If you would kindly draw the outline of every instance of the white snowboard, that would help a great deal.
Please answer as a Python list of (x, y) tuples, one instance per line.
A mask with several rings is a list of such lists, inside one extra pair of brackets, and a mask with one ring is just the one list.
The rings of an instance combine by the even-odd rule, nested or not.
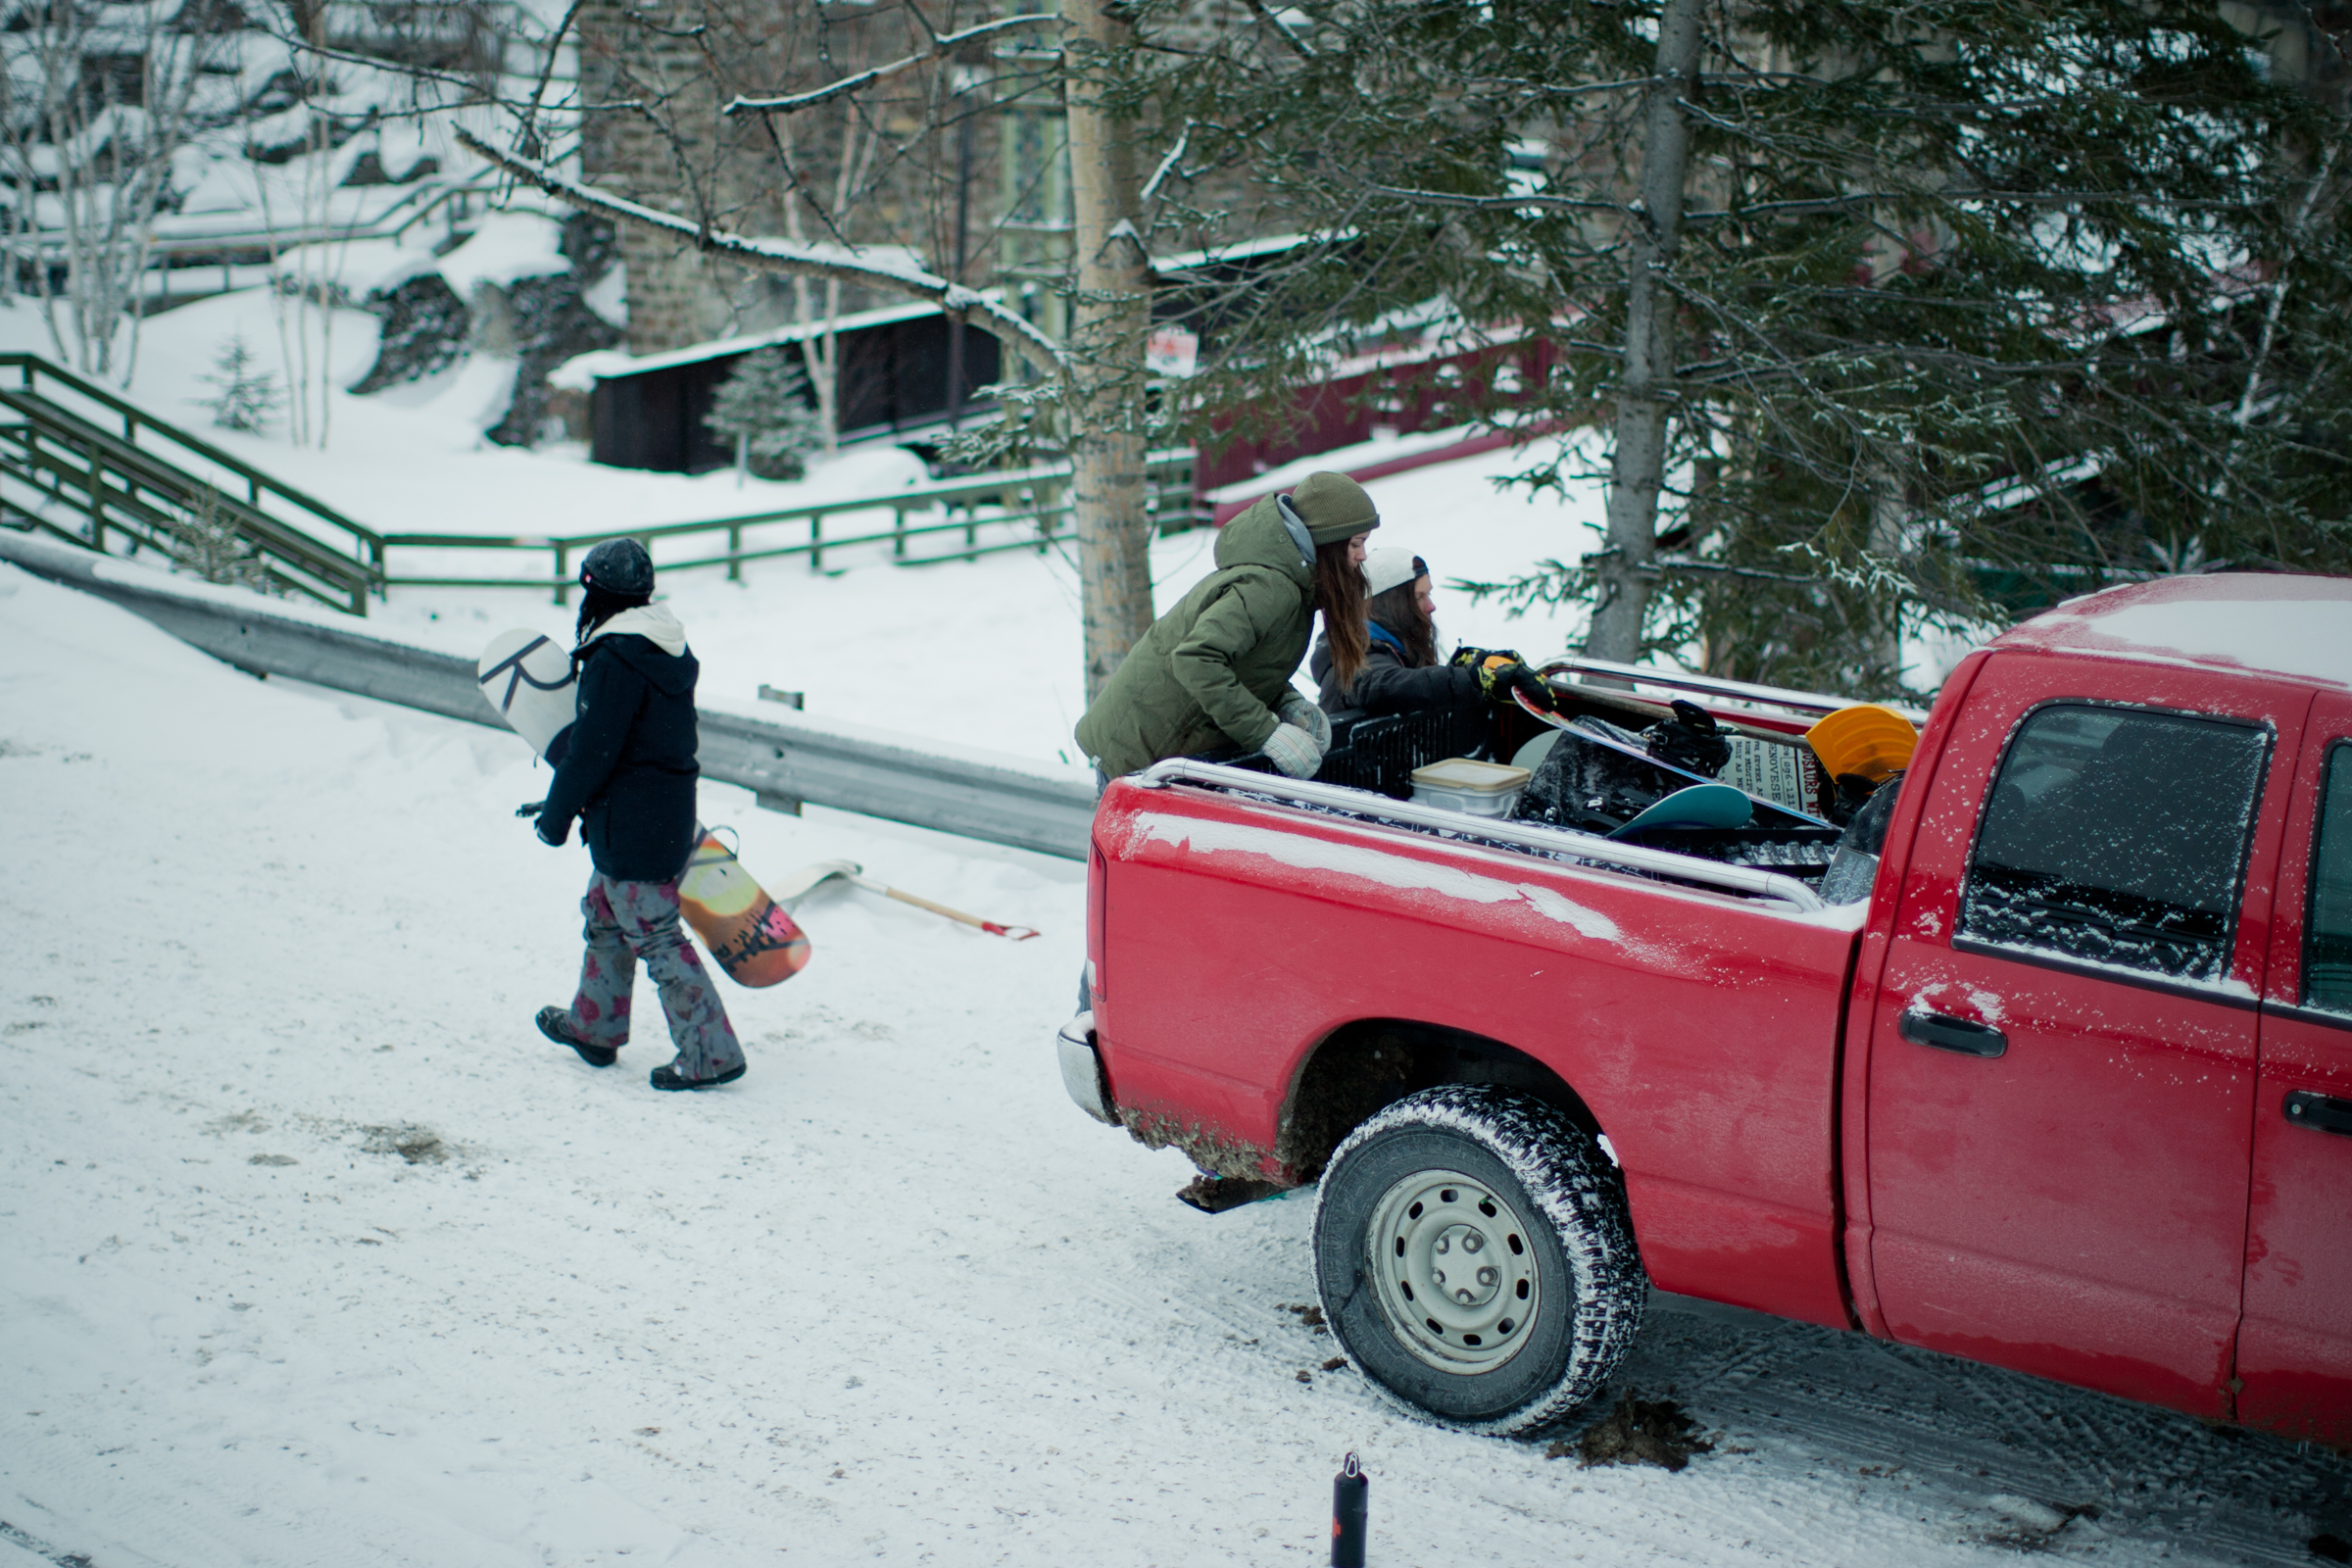
[(477, 663), (480, 690), (503, 720), (553, 765), (563, 758), (556, 744), (576, 717), (576, 675), (568, 650), (539, 632), (519, 628), (500, 634), (483, 652)]

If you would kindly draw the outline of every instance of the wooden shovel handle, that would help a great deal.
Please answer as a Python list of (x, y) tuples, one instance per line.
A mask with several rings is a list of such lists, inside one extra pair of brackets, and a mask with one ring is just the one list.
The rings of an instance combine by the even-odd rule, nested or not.
[(978, 917), (893, 887), (886, 886), (878, 889), (892, 899), (1011, 940), (1024, 940), (1039, 935), (1035, 929), (1019, 926), (1007, 926)]

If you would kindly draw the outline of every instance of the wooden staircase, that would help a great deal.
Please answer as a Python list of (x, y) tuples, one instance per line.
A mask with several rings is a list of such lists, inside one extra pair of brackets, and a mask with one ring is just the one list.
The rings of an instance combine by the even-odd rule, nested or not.
[(133, 555), (149, 551), (211, 578), (311, 599), (364, 616), (370, 592), (380, 596), (385, 582), (384, 538), (293, 487), (35, 355), (0, 353), (0, 525), (40, 531), (102, 553)]

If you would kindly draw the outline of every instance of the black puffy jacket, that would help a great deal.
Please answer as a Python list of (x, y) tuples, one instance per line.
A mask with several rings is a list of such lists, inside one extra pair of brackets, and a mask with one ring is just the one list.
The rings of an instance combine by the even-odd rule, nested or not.
[(597, 870), (616, 880), (665, 882), (680, 874), (693, 844), (696, 821), (697, 725), (694, 696), (700, 663), (678, 637), (679, 654), (672, 655), (647, 636), (615, 631), (594, 637), (581, 655), (575, 723), (549, 750), (556, 774), (540, 819), (545, 828), (565, 827), (576, 814)]
[(1442, 708), (1481, 706), (1476, 676), (1470, 669), (1442, 663), (1418, 667), (1405, 664), (1402, 644), (1376, 622), (1371, 623), (1366, 660), (1350, 691), (1341, 693), (1327, 636), (1319, 635), (1310, 654), (1309, 670), (1318, 683), (1320, 705), (1328, 714), (1353, 710), (1368, 715), (1423, 711)]

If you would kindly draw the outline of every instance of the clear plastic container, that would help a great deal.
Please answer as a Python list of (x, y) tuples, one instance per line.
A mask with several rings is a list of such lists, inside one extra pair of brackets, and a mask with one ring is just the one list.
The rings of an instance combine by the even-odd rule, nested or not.
[(1413, 802), (1483, 816), (1505, 817), (1511, 811), (1532, 775), (1528, 768), (1454, 757), (1415, 769), (1411, 774)]

